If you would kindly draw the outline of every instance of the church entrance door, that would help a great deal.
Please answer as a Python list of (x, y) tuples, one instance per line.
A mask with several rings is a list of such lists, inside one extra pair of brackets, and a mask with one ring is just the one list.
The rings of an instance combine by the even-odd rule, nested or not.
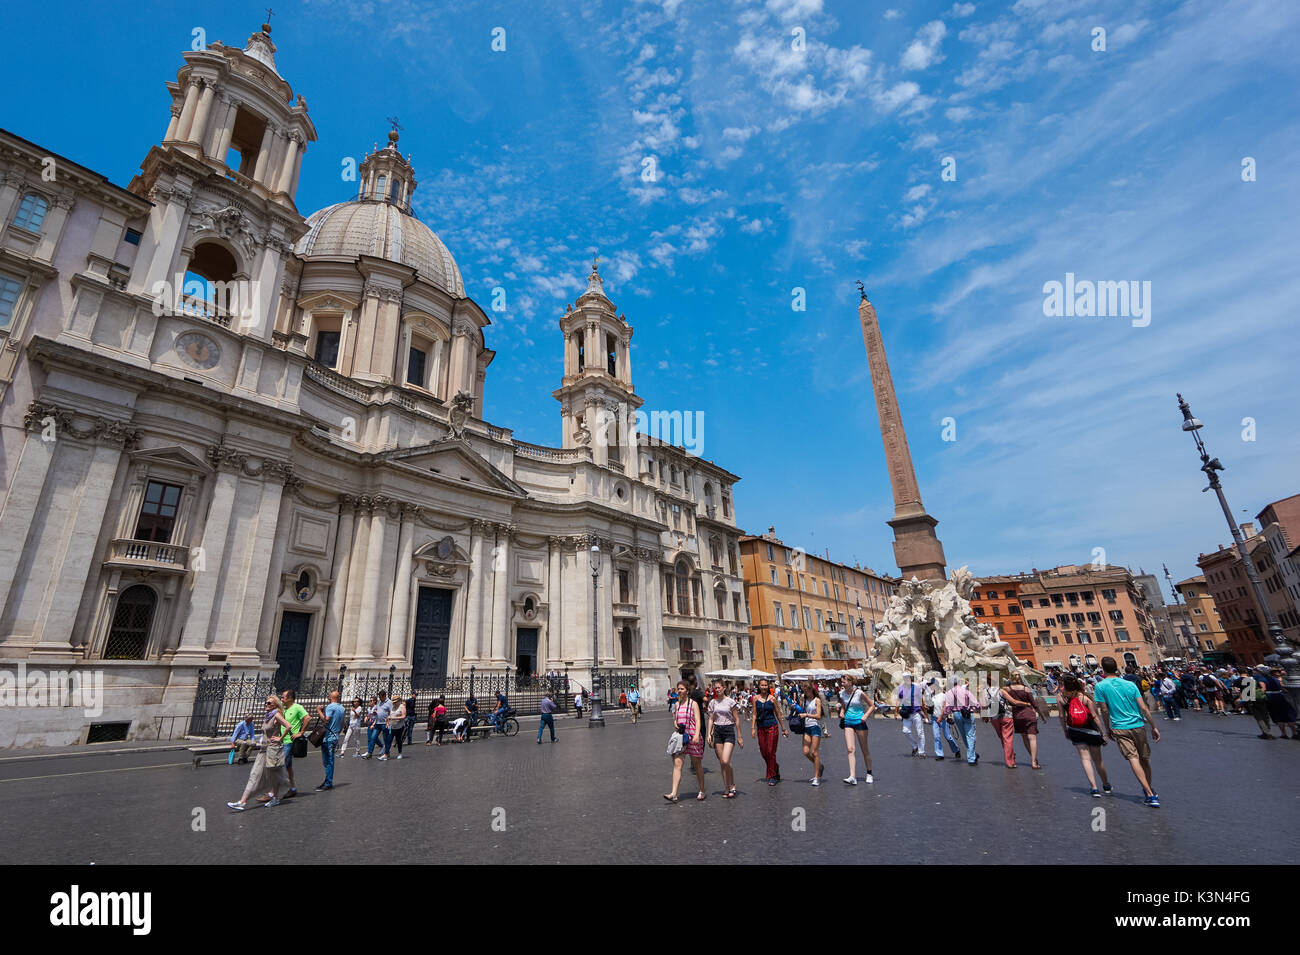
[(312, 614), (294, 611), (285, 611), (282, 616), (282, 621), (276, 656), (278, 667), (275, 678), (275, 688), (279, 691), (286, 689), (297, 689), (301, 681)]
[(415, 616), (411, 679), (413, 689), (435, 688), (442, 685), (445, 679), (449, 645), (452, 605), (452, 591), (426, 587), (420, 587)]

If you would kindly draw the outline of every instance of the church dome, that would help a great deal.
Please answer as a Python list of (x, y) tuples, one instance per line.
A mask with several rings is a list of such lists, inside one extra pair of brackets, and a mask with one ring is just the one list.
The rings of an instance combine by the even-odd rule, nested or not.
[(386, 201), (361, 199), (336, 204), (315, 212), (307, 219), (308, 231), (297, 243), (296, 252), (303, 256), (352, 256), (369, 255), (400, 263), (416, 269), (421, 276), (459, 299), (465, 295), (461, 273), (453, 257), (439, 238), (428, 226)]
[(453, 257), (435, 233), (411, 213), (411, 197), (417, 186), (412, 165), (397, 150), (398, 128), (394, 119), (394, 130), (389, 132), (387, 145), (381, 149), (377, 147), (365, 157), (360, 169), (360, 190), (356, 199), (326, 207), (307, 218), (308, 231), (297, 244), (295, 251), (301, 256), (373, 256), (402, 264), (417, 270), (420, 276), (457, 298), (465, 297), (461, 273)]

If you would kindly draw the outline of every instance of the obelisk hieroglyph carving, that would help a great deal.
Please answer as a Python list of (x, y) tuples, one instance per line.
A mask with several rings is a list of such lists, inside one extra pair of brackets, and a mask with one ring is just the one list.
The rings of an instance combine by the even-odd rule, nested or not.
[(868, 299), (860, 281), (858, 287), (861, 293), (859, 313), (894, 501), (894, 518), (888, 522), (895, 532), (894, 552), (903, 579), (946, 580), (946, 561), (942, 546), (933, 529), (938, 521), (925, 512), (915, 473), (875, 309)]

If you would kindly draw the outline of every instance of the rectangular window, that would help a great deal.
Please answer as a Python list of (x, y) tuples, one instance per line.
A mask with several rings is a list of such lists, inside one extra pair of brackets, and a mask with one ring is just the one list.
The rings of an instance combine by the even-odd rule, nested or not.
[(770, 561), (774, 560), (774, 550), (772, 544), (766, 544), (767, 558)]
[(1116, 634), (1115, 634), (1117, 642), (1129, 642), (1129, 635), (1126, 629), (1121, 628), (1116, 630)]
[(774, 566), (769, 566), (770, 579), (771, 584), (777, 584), (777, 574), (776, 570)]
[(423, 350), (411, 346), (408, 356), (408, 365), (406, 379), (407, 383), (421, 387), (425, 387), (425, 379), (427, 355)]
[(125, 230), (124, 241), (130, 244), (138, 246), (140, 243), (143, 235), (137, 230), (129, 228)]
[(787, 588), (793, 588), (793, 579), (792, 575), (790, 571), (786, 571), (787, 585), (786, 583)]
[(785, 621), (783, 609), (779, 602), (774, 602), (775, 617), (777, 626), (781, 627), (785, 627)]
[(8, 275), (0, 275), (0, 329), (8, 328), (13, 320), (18, 300), (23, 287), (22, 281)]
[(170, 543), (176, 517), (181, 489), (177, 486), (154, 481), (148, 481), (134, 537), (135, 540)]
[(338, 361), (338, 355), (340, 340), (340, 331), (319, 331), (316, 336), (315, 359), (318, 363), (330, 368), (336, 368)]
[(796, 605), (792, 604), (789, 605), (790, 615), (791, 627), (795, 629), (799, 629), (799, 617)]
[(803, 611), (804, 617), (805, 629), (812, 629), (812, 617), (810, 608), (804, 607)]
[(821, 632), (824, 628), (823, 621), (823, 615), (822, 610), (818, 609), (816, 612), (816, 629)]
[(1015, 599), (1016, 595), (1014, 591), (1004, 591), (1004, 598), (1010, 600)]
[(1112, 610), (1108, 612), (1111, 622), (1118, 623), (1123, 623), (1123, 610)]

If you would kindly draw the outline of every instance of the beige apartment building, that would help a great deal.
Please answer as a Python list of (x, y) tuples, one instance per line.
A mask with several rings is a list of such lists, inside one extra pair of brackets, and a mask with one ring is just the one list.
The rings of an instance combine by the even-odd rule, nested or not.
[(1187, 627), (1190, 639), (1195, 641), (1202, 654), (1223, 651), (1227, 644), (1227, 637), (1213, 598), (1208, 589), (1204, 575), (1198, 575), (1179, 582), (1175, 586), (1185, 604), (1182, 617), (1178, 622)]
[(868, 568), (836, 562), (787, 544), (777, 538), (772, 527), (762, 536), (742, 535), (739, 542), (749, 621), (752, 666), (778, 674), (804, 668), (847, 669), (863, 666), (873, 643), (873, 625), (882, 620), (897, 581)]
[[(1033, 569), (1031, 573), (987, 578), (986, 589), (996, 585), (1007, 590), (1014, 581), (1030, 646), (1029, 657), (1039, 669), (1055, 665), (1093, 665), (1105, 656), (1113, 656), (1122, 665), (1145, 667), (1157, 662), (1161, 655), (1156, 639), (1155, 622), (1143, 590), (1129, 569), (1110, 565), (1064, 565), (1048, 570)], [(1013, 633), (1003, 632), (1018, 655), (1020, 642)]]

